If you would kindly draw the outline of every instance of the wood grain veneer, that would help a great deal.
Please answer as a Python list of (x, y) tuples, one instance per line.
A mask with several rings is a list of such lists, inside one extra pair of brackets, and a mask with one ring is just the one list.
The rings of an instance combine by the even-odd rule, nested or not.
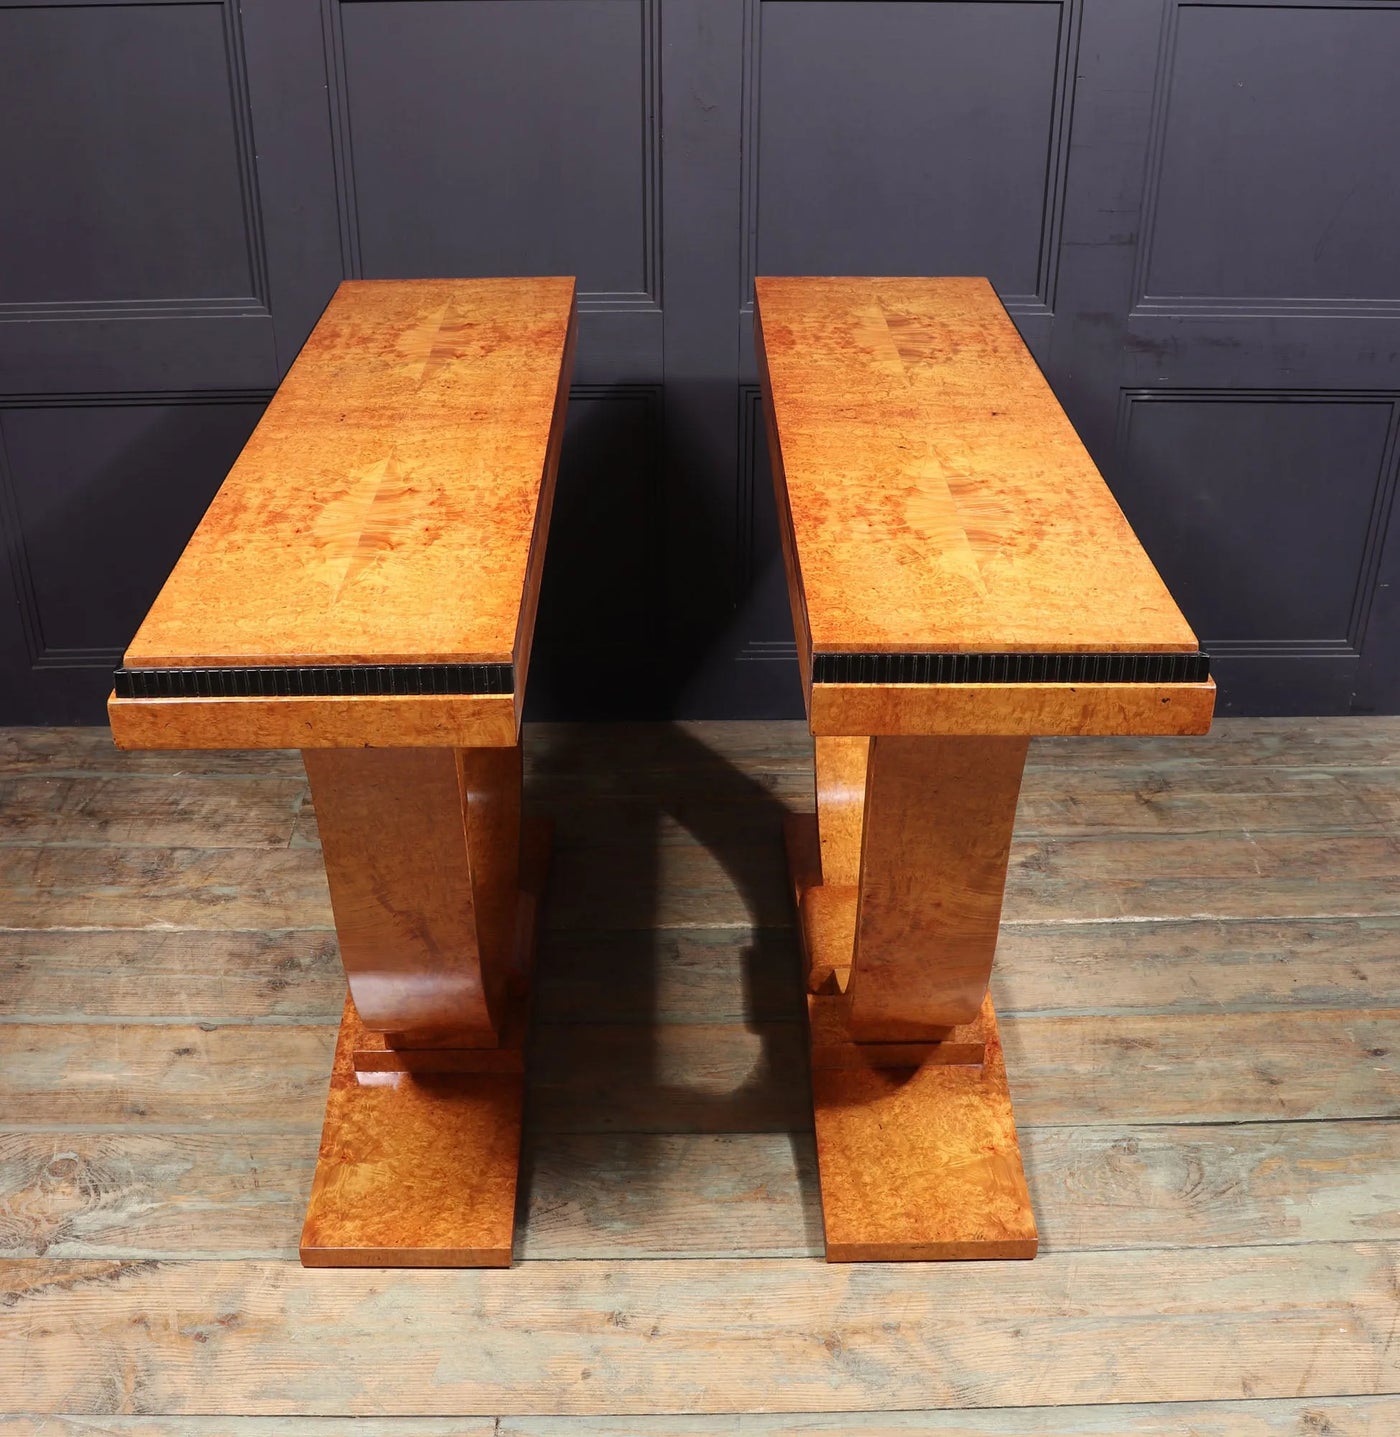
[(573, 279), (350, 281), (342, 283), (218, 493), (125, 654), (124, 668), (161, 670), (454, 664), (508, 665), (509, 693), (225, 698), (202, 695), (108, 701), (116, 742), (128, 747), (509, 745), (518, 731), (564, 421), (576, 326)]
[(1036, 1256), (1038, 1238), (1013, 1117), (1000, 1038), (990, 996), (981, 1013), (987, 1036), (984, 1062), (973, 1064), (930, 1062), (901, 1071), (882, 1066), (813, 1068), (813, 1091), (817, 1150), (821, 1181), (827, 1261), (1023, 1259)]
[(833, 885), (855, 885), (859, 879), (870, 738), (862, 737), (817, 737), (813, 746), (818, 807), (821, 817), (819, 836), (820, 852), (819, 872)]
[(1215, 701), (1205, 656), (986, 279), (758, 278), (756, 335), (784, 560), (809, 721), (816, 744), (816, 823), (793, 817), (784, 827), (805, 955), (818, 1158), (829, 1259), (1032, 1257), (1037, 1243), (989, 991), (1022, 769), (1033, 734), (1205, 733)]
[(1214, 679), (1195, 684), (1019, 684), (1015, 683), (902, 685), (813, 684), (808, 703), (812, 732), (818, 735), (943, 734), (982, 735), (1197, 735), (1209, 732), (1216, 694)]
[[(309, 750), (303, 755), (313, 795), (342, 958), (363, 1026), (395, 1037), (394, 1046), (409, 1048), (496, 1047), (512, 958), (519, 852), (519, 748), (464, 750), (418, 748), (381, 750)], [(510, 810), (501, 835), (491, 832), (491, 818), (502, 808)], [(488, 768), (488, 782), (476, 775)]]
[(367, 1037), (347, 997), (331, 1078), (322, 1141), (300, 1245), (301, 1262), (307, 1267), (508, 1267), (511, 1258), (523, 1099), (523, 1077), (506, 1073), (357, 1073), (353, 1054)]
[(854, 951), (849, 986), (853, 1037), (871, 1041), (917, 1041), (976, 1018), (986, 994), (996, 945), (1017, 799), (1028, 742), (1025, 738), (934, 738), (878, 737), (871, 742)]
[(235, 745), (241, 749), (457, 747), (511, 746), (518, 738), (520, 705), (514, 694), (497, 695), (415, 695), (284, 698), (186, 698), (132, 699), (110, 696), (108, 714), (116, 747), (129, 750), (216, 750)]
[(756, 283), (756, 327), (781, 497), (780, 514), (796, 559), (795, 608), (800, 645), (817, 652), (1191, 652), (1197, 640), (1150, 562), (987, 280), (979, 278), (848, 278), (760, 277)]
[(312, 791), (342, 959), (349, 985), (302, 1252), (308, 1266), (509, 1264), (521, 1122), (528, 972), (549, 837), (537, 825), (522, 833), (519, 724), (564, 422), (576, 324), (573, 279), (345, 282), (337, 291), (130, 645), (108, 708), (120, 748), (300, 748)]
[(513, 662), (530, 625), (525, 600), (532, 572), (542, 561), (550, 506), (542, 501), (556, 429), (575, 310), (572, 278), (343, 281), (218, 493), (126, 652), (128, 666)]
[[(550, 826), (537, 820), (522, 825), (509, 797), (520, 788), (509, 751), (483, 751), (461, 758), (462, 819), (469, 838), (479, 839), (472, 851), (470, 922), (461, 936), (467, 954), (436, 953), (437, 962), (422, 961), (424, 941), (444, 936), (444, 898), (450, 898), (455, 864), (436, 871), (431, 856), (382, 854), (369, 867), (398, 889), (405, 906), (398, 915), (362, 882), (368, 867), (352, 865), (348, 895), (328, 852), (328, 867), (351, 993), (345, 1000), (328, 1094), (322, 1136), (299, 1252), (304, 1266), (432, 1267), (509, 1266), (511, 1259), (522, 1123), (528, 1004), (536, 922), (549, 860)], [(361, 944), (378, 936), (385, 950), (407, 947), (420, 960), (388, 978), (405, 980), (409, 1002), (427, 1002), (428, 1027), (387, 1036), (367, 1027), (355, 1005), (355, 992), (366, 991), (383, 1002), (381, 973), (365, 988), (370, 953)], [(489, 965), (470, 953), (483, 950), (482, 935), (496, 941), (498, 995), (489, 1016), (495, 1030), (482, 1035), (454, 1032), (434, 1020), (453, 1016), (453, 977), (470, 976), (468, 1003), (491, 987)], [(446, 786), (431, 753), (396, 756), (412, 766), (392, 779), (404, 787), (406, 809), (422, 799), (430, 811)], [(451, 848), (451, 815), (439, 814), (423, 839)], [(480, 871), (511, 852), (518, 852), (520, 872)], [(340, 918), (345, 897), (357, 902), (346, 923)], [(410, 932), (396, 935), (388, 925), (396, 915)], [(402, 992), (389, 992), (388, 1001), (404, 1003)], [(515, 849), (501, 838), (514, 829)], [(354, 826), (338, 839), (356, 840)]]

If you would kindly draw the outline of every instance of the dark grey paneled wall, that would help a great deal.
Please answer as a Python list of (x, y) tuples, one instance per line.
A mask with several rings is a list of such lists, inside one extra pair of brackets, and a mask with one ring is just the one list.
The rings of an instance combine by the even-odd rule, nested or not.
[(1400, 638), (1387, 602), (1400, 553), (1390, 532), (1400, 384), (1400, 228), (1395, 224), (1400, 164), (1400, 9), (1389, 3), (1167, 3), (1134, 0), (1084, 9), (1050, 374), (1144, 540), (1218, 660), (1226, 709), (1331, 713), (1400, 706)]
[(580, 350), (530, 685), (536, 715), (795, 713), (799, 704), (751, 351), (752, 279), (758, 272), (988, 273), (1155, 558), (1218, 660), (1223, 709), (1287, 712), (1400, 709), (1400, 613), (1391, 509), (1400, 445), (1400, 3), (1384, 0), (143, 0), (0, 0), (0, 721), (99, 719), (109, 669), (339, 277), (572, 272), (581, 280)]

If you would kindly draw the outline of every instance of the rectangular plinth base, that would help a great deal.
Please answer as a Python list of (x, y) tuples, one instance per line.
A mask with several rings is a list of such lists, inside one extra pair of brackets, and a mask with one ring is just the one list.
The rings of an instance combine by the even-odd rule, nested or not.
[(523, 1099), (522, 1075), (354, 1071), (353, 1052), (366, 1039), (351, 1001), (347, 999), (330, 1087), (321, 1147), (300, 1246), (301, 1262), (308, 1267), (410, 1267), (509, 1266), (511, 1259)]
[(928, 1063), (917, 1069), (815, 1069), (812, 1075), (818, 1161), (828, 1261), (1026, 1259), (1036, 1256), (1038, 1238), (1015, 1129), (995, 1015), (988, 1000), (983, 1015), (987, 1025), (986, 1060), (977, 1066)]
[(319, 1156), (300, 1246), (301, 1262), (308, 1267), (505, 1267), (511, 1263), (523, 1105), (523, 1047), (536, 914), (548, 860), (548, 826), (527, 823), (522, 848), (522, 887), (511, 1001), (500, 1047), (490, 1049), (393, 1052), (380, 1034), (365, 1030), (348, 996), (337, 1044)]
[(973, 1022), (949, 1029), (942, 1040), (922, 1043), (853, 1042), (845, 1026), (855, 928), (856, 889), (822, 888), (816, 825), (812, 816), (796, 815), (786, 820), (785, 835), (806, 963), (817, 1153), (828, 1261), (1028, 1259), (1036, 1255), (1038, 1239), (1016, 1133), (997, 1022), (990, 996)]

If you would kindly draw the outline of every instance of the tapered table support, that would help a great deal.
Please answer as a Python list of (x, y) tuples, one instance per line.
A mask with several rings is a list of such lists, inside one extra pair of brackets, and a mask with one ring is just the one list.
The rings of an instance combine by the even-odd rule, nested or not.
[(991, 973), (1022, 768), (1028, 745), (1026, 738), (874, 737), (870, 745), (850, 1000), (851, 1034), (858, 1041), (937, 1040), (955, 1025), (972, 1021), (981, 1007)]

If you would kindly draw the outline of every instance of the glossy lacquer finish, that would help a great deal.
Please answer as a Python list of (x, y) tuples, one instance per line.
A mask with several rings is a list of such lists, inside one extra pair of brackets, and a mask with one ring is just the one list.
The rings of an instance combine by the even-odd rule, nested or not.
[(523, 1051), (535, 916), (548, 859), (548, 833), (522, 822), (519, 723), (567, 399), (575, 329), (574, 280), (554, 279), (345, 282), (336, 293), (131, 644), (119, 682), (128, 695), (109, 702), (115, 740), (124, 747), (300, 748), (312, 789), (341, 954), (350, 987), (301, 1252), (307, 1265), (502, 1265), (510, 1263), (523, 1084)]
[(309, 750), (303, 754), (315, 804), (342, 959), (361, 1021), (369, 1029), (392, 1034), (395, 1047), (494, 1047), (502, 1019), (515, 938), (520, 846), (520, 750), (514, 747), (498, 749)]
[[(816, 757), (816, 816), (788, 822), (787, 845), (807, 964), (815, 1115), (828, 1259), (1033, 1257), (1038, 1242), (1018, 1147), (995, 1013), (988, 995), (1020, 780), (1033, 734), (1188, 733), (1208, 729), (1215, 691), (1210, 680), (1169, 681), (1199, 645), (985, 279), (758, 279), (757, 341), (786, 571)], [(1042, 673), (1060, 672), (1059, 655), (1097, 656), (1085, 682), (1030, 681), (1002, 655), (1048, 655)], [(882, 655), (982, 655), (972, 681), (951, 681), (954, 662), (885, 664)], [(1134, 655), (1133, 682), (1109, 681), (1113, 655)]]
[(321, 1147), (300, 1246), (304, 1266), (509, 1266), (511, 1254), (523, 1091), (520, 1077), (506, 1075), (417, 1074), (405, 1071), (359, 1072), (355, 1062), (356, 1050), (370, 1039), (348, 999), (334, 1062)]
[(514, 742), (527, 671), (576, 333), (572, 278), (345, 282), (340, 286), (224, 483), (127, 650), (123, 664), (132, 669), (509, 664), (515, 678), (510, 692), (320, 696), (111, 698), (108, 711), (119, 747), (491, 746)]
[(759, 278), (757, 309), (810, 642), (817, 652), (933, 651), (1192, 651), (1198, 644), (986, 279), (861, 279)]
[[(495, 1025), (473, 1033), (438, 1024), (431, 1006), (426, 1009), (430, 1028), (396, 1036), (370, 1030), (357, 1011), (353, 995), (370, 975), (346, 963), (351, 986), (337, 1046), (317, 1167), (299, 1250), (306, 1266), (508, 1266), (511, 1261), (523, 1101), (525, 1010), (537, 908), (548, 859), (548, 830), (527, 824), (521, 849), (521, 873), (512, 908), (508, 966), (501, 975)], [(403, 962), (394, 976), (416, 1005), (438, 996), (444, 1021), (460, 1012), (449, 1004), (464, 991), (483, 994), (491, 979), (478, 963), (460, 963), (444, 994), (435, 977), (436, 965), (424, 955), (416, 968)], [(407, 1007), (391, 1008), (380, 1021), (405, 1022)], [(337, 926), (345, 942), (338, 901)]]
[(455, 661), (512, 661), (518, 641), (545, 476), (574, 294), (571, 278), (344, 282), (333, 297), (128, 649), (127, 663), (139, 666), (252, 663), (443, 663)]

